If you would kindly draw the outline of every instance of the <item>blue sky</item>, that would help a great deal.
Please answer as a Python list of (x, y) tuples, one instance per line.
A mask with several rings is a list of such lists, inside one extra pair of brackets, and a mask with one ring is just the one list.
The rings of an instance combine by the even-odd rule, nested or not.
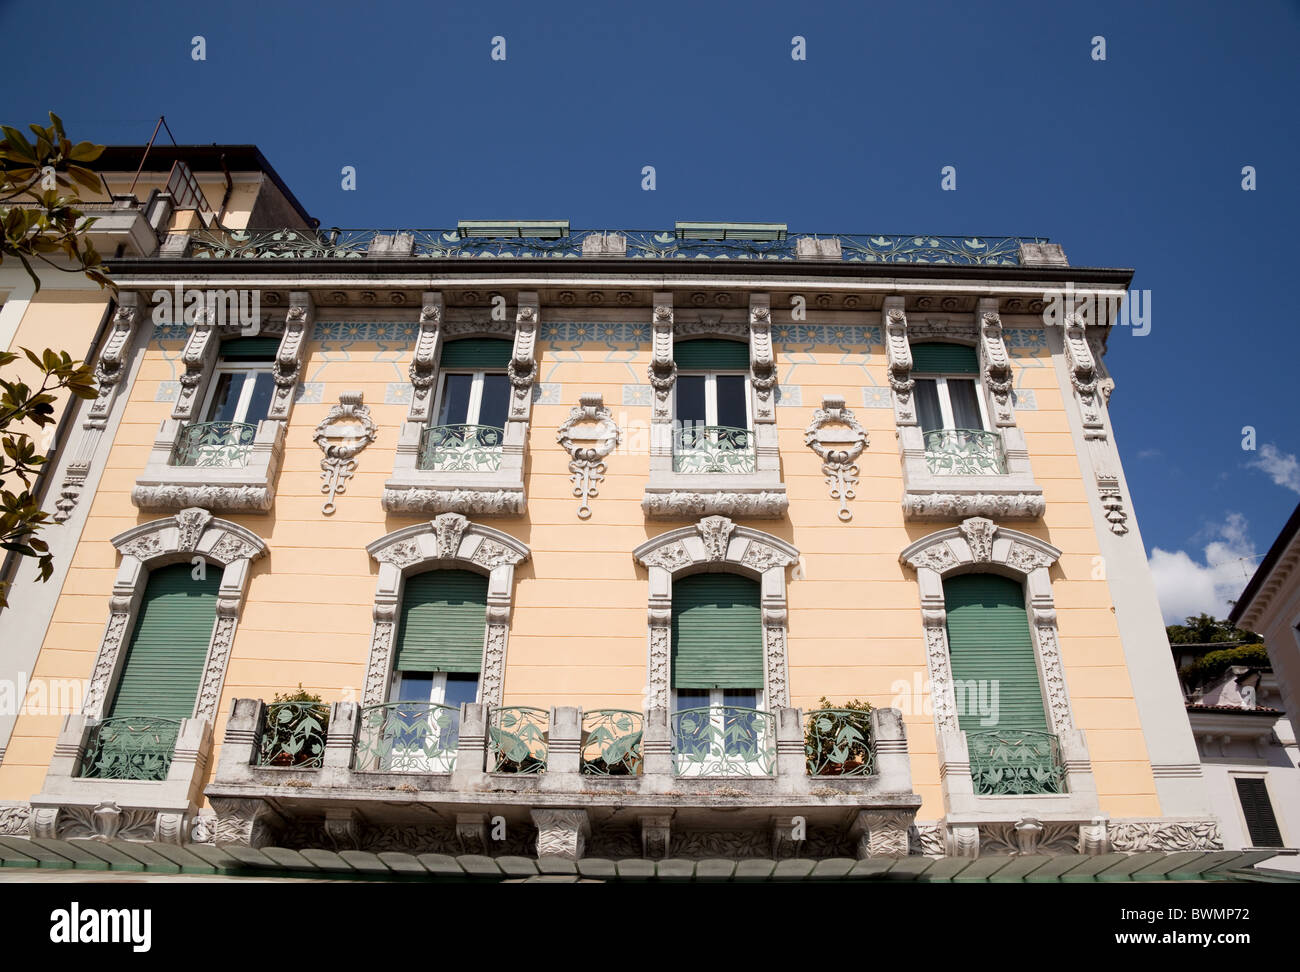
[[(1300, 199), (1296, 172), (1300, 5), (1292, 3), (998, 3), (532, 3), (236, 2), (216, 4), (64, 2), (52, 29), (49, 6), (0, 2), (0, 35), (8, 37), (5, 123), (24, 125), (56, 109), (74, 137), (119, 144), (144, 142), (162, 113), (179, 143), (256, 143), (322, 225), (438, 227), (476, 217), (568, 218), (575, 227), (661, 227), (680, 219), (784, 220), (795, 231), (1047, 236), (1063, 245), (1073, 265), (1136, 267), (1135, 288), (1151, 292), (1151, 333), (1116, 330), (1107, 359), (1118, 386), (1110, 405), (1135, 505), (1169, 619), (1201, 609), (1221, 613), (1300, 498), (1300, 428), (1294, 414), (1297, 336), (1289, 284)], [(657, 191), (641, 191), (641, 166), (656, 166)], [(940, 168), (957, 168), (957, 191), (940, 190)], [(340, 188), (343, 165), (357, 167), (356, 191)], [(1241, 190), (1243, 165), (1256, 167), (1257, 190)], [(489, 58), (495, 35), (506, 38), (506, 61)], [(794, 35), (806, 38), (807, 60), (790, 58)], [(1106, 61), (1093, 60), (1091, 38), (1106, 40)], [(190, 57), (195, 35), (206, 41), (206, 61)], [(1242, 450), (1245, 426), (1255, 428), (1256, 451)], [(15, 38), (51, 36), (58, 42), (17, 46)], [(64, 53), (77, 68), (50, 69)]]

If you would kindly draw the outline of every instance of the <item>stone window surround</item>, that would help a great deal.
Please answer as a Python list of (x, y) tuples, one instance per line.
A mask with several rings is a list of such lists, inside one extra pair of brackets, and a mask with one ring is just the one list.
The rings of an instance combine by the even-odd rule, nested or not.
[[(936, 531), (910, 544), (900, 553), (900, 562), (917, 571), (944, 798), (950, 837), (963, 853), (980, 823), (1015, 821), (1028, 812), (1040, 820), (1091, 822), (1100, 814), (1094, 778), (1084, 732), (1075, 728), (1059, 648), (1056, 610), (1049, 571), (1062, 555), (1060, 550), (1046, 542), (1016, 530), (999, 527), (989, 519), (972, 516), (956, 527)], [(1065, 795), (979, 796), (974, 793), (966, 735), (959, 727), (947, 633), (943, 581), (946, 577), (975, 572), (997, 574), (1020, 582), (1025, 586), (1026, 603), (1049, 725), (1058, 738), (1066, 775)]]
[[(996, 298), (979, 298), (972, 325), (949, 321), (908, 325), (902, 296), (885, 297), (882, 312), (891, 391), (904, 477), (903, 509), (908, 519), (948, 519), (973, 516), (1030, 519), (1041, 518), (1046, 507), (1041, 487), (1034, 482), (1023, 432), (1017, 427), (1012, 398), (1012, 376)], [(933, 339), (976, 347), (980, 364), (979, 389), (996, 433), (1000, 435), (1007, 464), (1007, 474), (999, 476), (932, 475), (926, 462), (924, 441), (913, 396), (911, 342)]]
[[(531, 413), (533, 388), (537, 380), (536, 339), (540, 318), (540, 304), (537, 292), (519, 292), (514, 323), (476, 317), (462, 321), (446, 321), (442, 292), (423, 292), (416, 347), (409, 370), (412, 386), (411, 406), (399, 434), (392, 477), (385, 484), (380, 503), (387, 512), (402, 514), (433, 514), (452, 512), (468, 515), (520, 516), (527, 510), (523, 471)], [(512, 355), (507, 370), (511, 386), (511, 400), (504, 431), (500, 469), (490, 472), (450, 472), (418, 469), (421, 438), (432, 420), (439, 375), (439, 360), (444, 340), (466, 337), (493, 337), (513, 340)]]
[(273, 506), (276, 475), (283, 456), (285, 433), (292, 410), (314, 314), (314, 305), (309, 292), (291, 292), (285, 322), (266, 322), (259, 333), (282, 336), (272, 366), (274, 392), (267, 418), (260, 422), (244, 467), (187, 467), (170, 464), (182, 428), (198, 420), (218, 364), (222, 337), (237, 337), (241, 332), (236, 324), (219, 325), (208, 310), (200, 311), (200, 319), (194, 323), (180, 359), (184, 366), (178, 397), (170, 418), (161, 422), (145, 468), (132, 491), (132, 500), (140, 509), (164, 511), (196, 506), (219, 511), (265, 513)]
[(82, 709), (84, 716), (99, 719), (120, 675), (124, 643), (133, 627), (151, 569), (178, 563), (187, 563), (198, 557), (223, 567), (212, 636), (193, 717), (214, 720), (239, 615), (247, 590), (251, 563), (267, 554), (267, 547), (260, 537), (243, 527), (216, 517), (203, 508), (187, 508), (172, 516), (141, 524), (116, 536), (110, 541), (122, 556), (110, 601), (110, 616), (100, 646)]
[[(140, 525), (111, 539), (122, 557), (110, 600), (110, 612), (80, 713), (65, 716), (41, 793), (33, 797), (29, 828), (32, 836), (48, 838), (91, 837), (102, 839), (116, 837), (184, 844), (202, 796), (201, 789), (212, 746), (212, 730), (240, 612), (247, 590), (251, 563), (268, 553), (264, 542), (252, 532), (196, 507)], [(81, 763), (91, 730), (101, 720), (125, 661), (124, 645), (134, 625), (151, 569), (200, 558), (223, 567), (213, 630), (191, 718), (181, 720), (167, 776), (159, 781), (111, 780), (80, 777)]]
[[(776, 371), (772, 347), (770, 297), (765, 293), (750, 293), (747, 324), (721, 321), (721, 314), (702, 314), (698, 321), (676, 323), (672, 292), (654, 293), (652, 320), (652, 357), (648, 373), (654, 396), (651, 417), (649, 476), (642, 503), (647, 518), (688, 519), (712, 514), (780, 519), (788, 510), (788, 499), (781, 478), (775, 410)], [(753, 474), (684, 474), (673, 472), (673, 391), (678, 371), (672, 355), (675, 338), (714, 337), (746, 340), (749, 344), (756, 468)]]
[(492, 706), (502, 705), (505, 662), (513, 600), (515, 567), (532, 556), (525, 543), (499, 530), (475, 523), (458, 513), (446, 512), (427, 522), (393, 531), (368, 545), (367, 551), (380, 565), (372, 615), (373, 624), (361, 705), (377, 705), (387, 702), (395, 657), (395, 642), (405, 577), (433, 569), (464, 569), (488, 576), (486, 624), (480, 679), (480, 702)]
[(647, 710), (665, 712), (669, 709), (672, 587), (675, 578), (703, 572), (735, 573), (761, 581), (761, 616), (764, 634), (765, 706), (769, 711), (789, 706), (787, 647), (787, 606), (785, 569), (799, 561), (799, 551), (787, 542), (762, 531), (734, 524), (729, 518), (716, 515), (703, 518), (697, 524), (668, 531), (641, 544), (632, 552), (635, 560), (647, 568), (649, 577), (648, 630), (648, 675)]

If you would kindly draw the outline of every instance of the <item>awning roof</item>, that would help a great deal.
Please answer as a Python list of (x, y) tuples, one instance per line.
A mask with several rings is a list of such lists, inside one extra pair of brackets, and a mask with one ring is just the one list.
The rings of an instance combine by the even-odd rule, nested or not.
[(575, 862), (552, 858), (343, 851), (177, 845), (120, 840), (0, 838), (0, 867), (55, 869), (83, 872), (85, 881), (94, 881), (98, 872), (128, 872), (158, 875), (200, 875), (255, 878), (304, 878), (321, 880), (524, 881), (819, 881), (824, 880), (977, 883), (1075, 883), (1151, 881), (1300, 881), (1300, 873), (1254, 869), (1254, 865), (1277, 855), (1274, 851), (1160, 852), (1090, 856), (1033, 855), (984, 857), (979, 859), (926, 857), (806, 860), (661, 860), (588, 858)]

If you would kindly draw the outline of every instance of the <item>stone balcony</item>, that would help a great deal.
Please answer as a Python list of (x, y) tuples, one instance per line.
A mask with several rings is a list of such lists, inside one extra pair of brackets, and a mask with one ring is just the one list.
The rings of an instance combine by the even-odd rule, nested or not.
[(215, 833), (218, 844), (450, 853), (632, 856), (730, 856), (762, 849), (764, 856), (907, 855), (909, 829), (921, 800), (912, 790), (904, 727), (897, 709), (856, 715), (864, 744), (817, 743), (799, 709), (723, 714), (683, 727), (683, 713), (620, 713), (611, 731), (610, 710), (499, 708), (467, 703), (457, 712), (423, 704), (428, 713), (391, 720), (392, 709), (420, 707), (407, 704), (365, 707), (342, 702), (289, 713), (255, 699), (235, 700), (215, 776), (205, 792), (216, 814)]

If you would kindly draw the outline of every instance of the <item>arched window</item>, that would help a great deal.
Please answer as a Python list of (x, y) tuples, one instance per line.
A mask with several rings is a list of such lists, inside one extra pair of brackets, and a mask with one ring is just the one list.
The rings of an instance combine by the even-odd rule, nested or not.
[(683, 577), (673, 583), (670, 662), (679, 775), (715, 775), (723, 768), (736, 769), (735, 764), (757, 763), (767, 751), (771, 716), (759, 711), (764, 707), (764, 657), (759, 582), (730, 573), (702, 573)]
[(114, 695), (105, 715), (109, 718), (152, 718), (178, 720), (192, 718), (213, 632), (221, 571), (207, 570), (196, 580), (189, 562), (154, 569), (150, 571)]
[(428, 571), (410, 576), (404, 581), (391, 695), (391, 701), (438, 703), (458, 710), (462, 702), (477, 702), (486, 624), (488, 578), (476, 572), (446, 569)]

